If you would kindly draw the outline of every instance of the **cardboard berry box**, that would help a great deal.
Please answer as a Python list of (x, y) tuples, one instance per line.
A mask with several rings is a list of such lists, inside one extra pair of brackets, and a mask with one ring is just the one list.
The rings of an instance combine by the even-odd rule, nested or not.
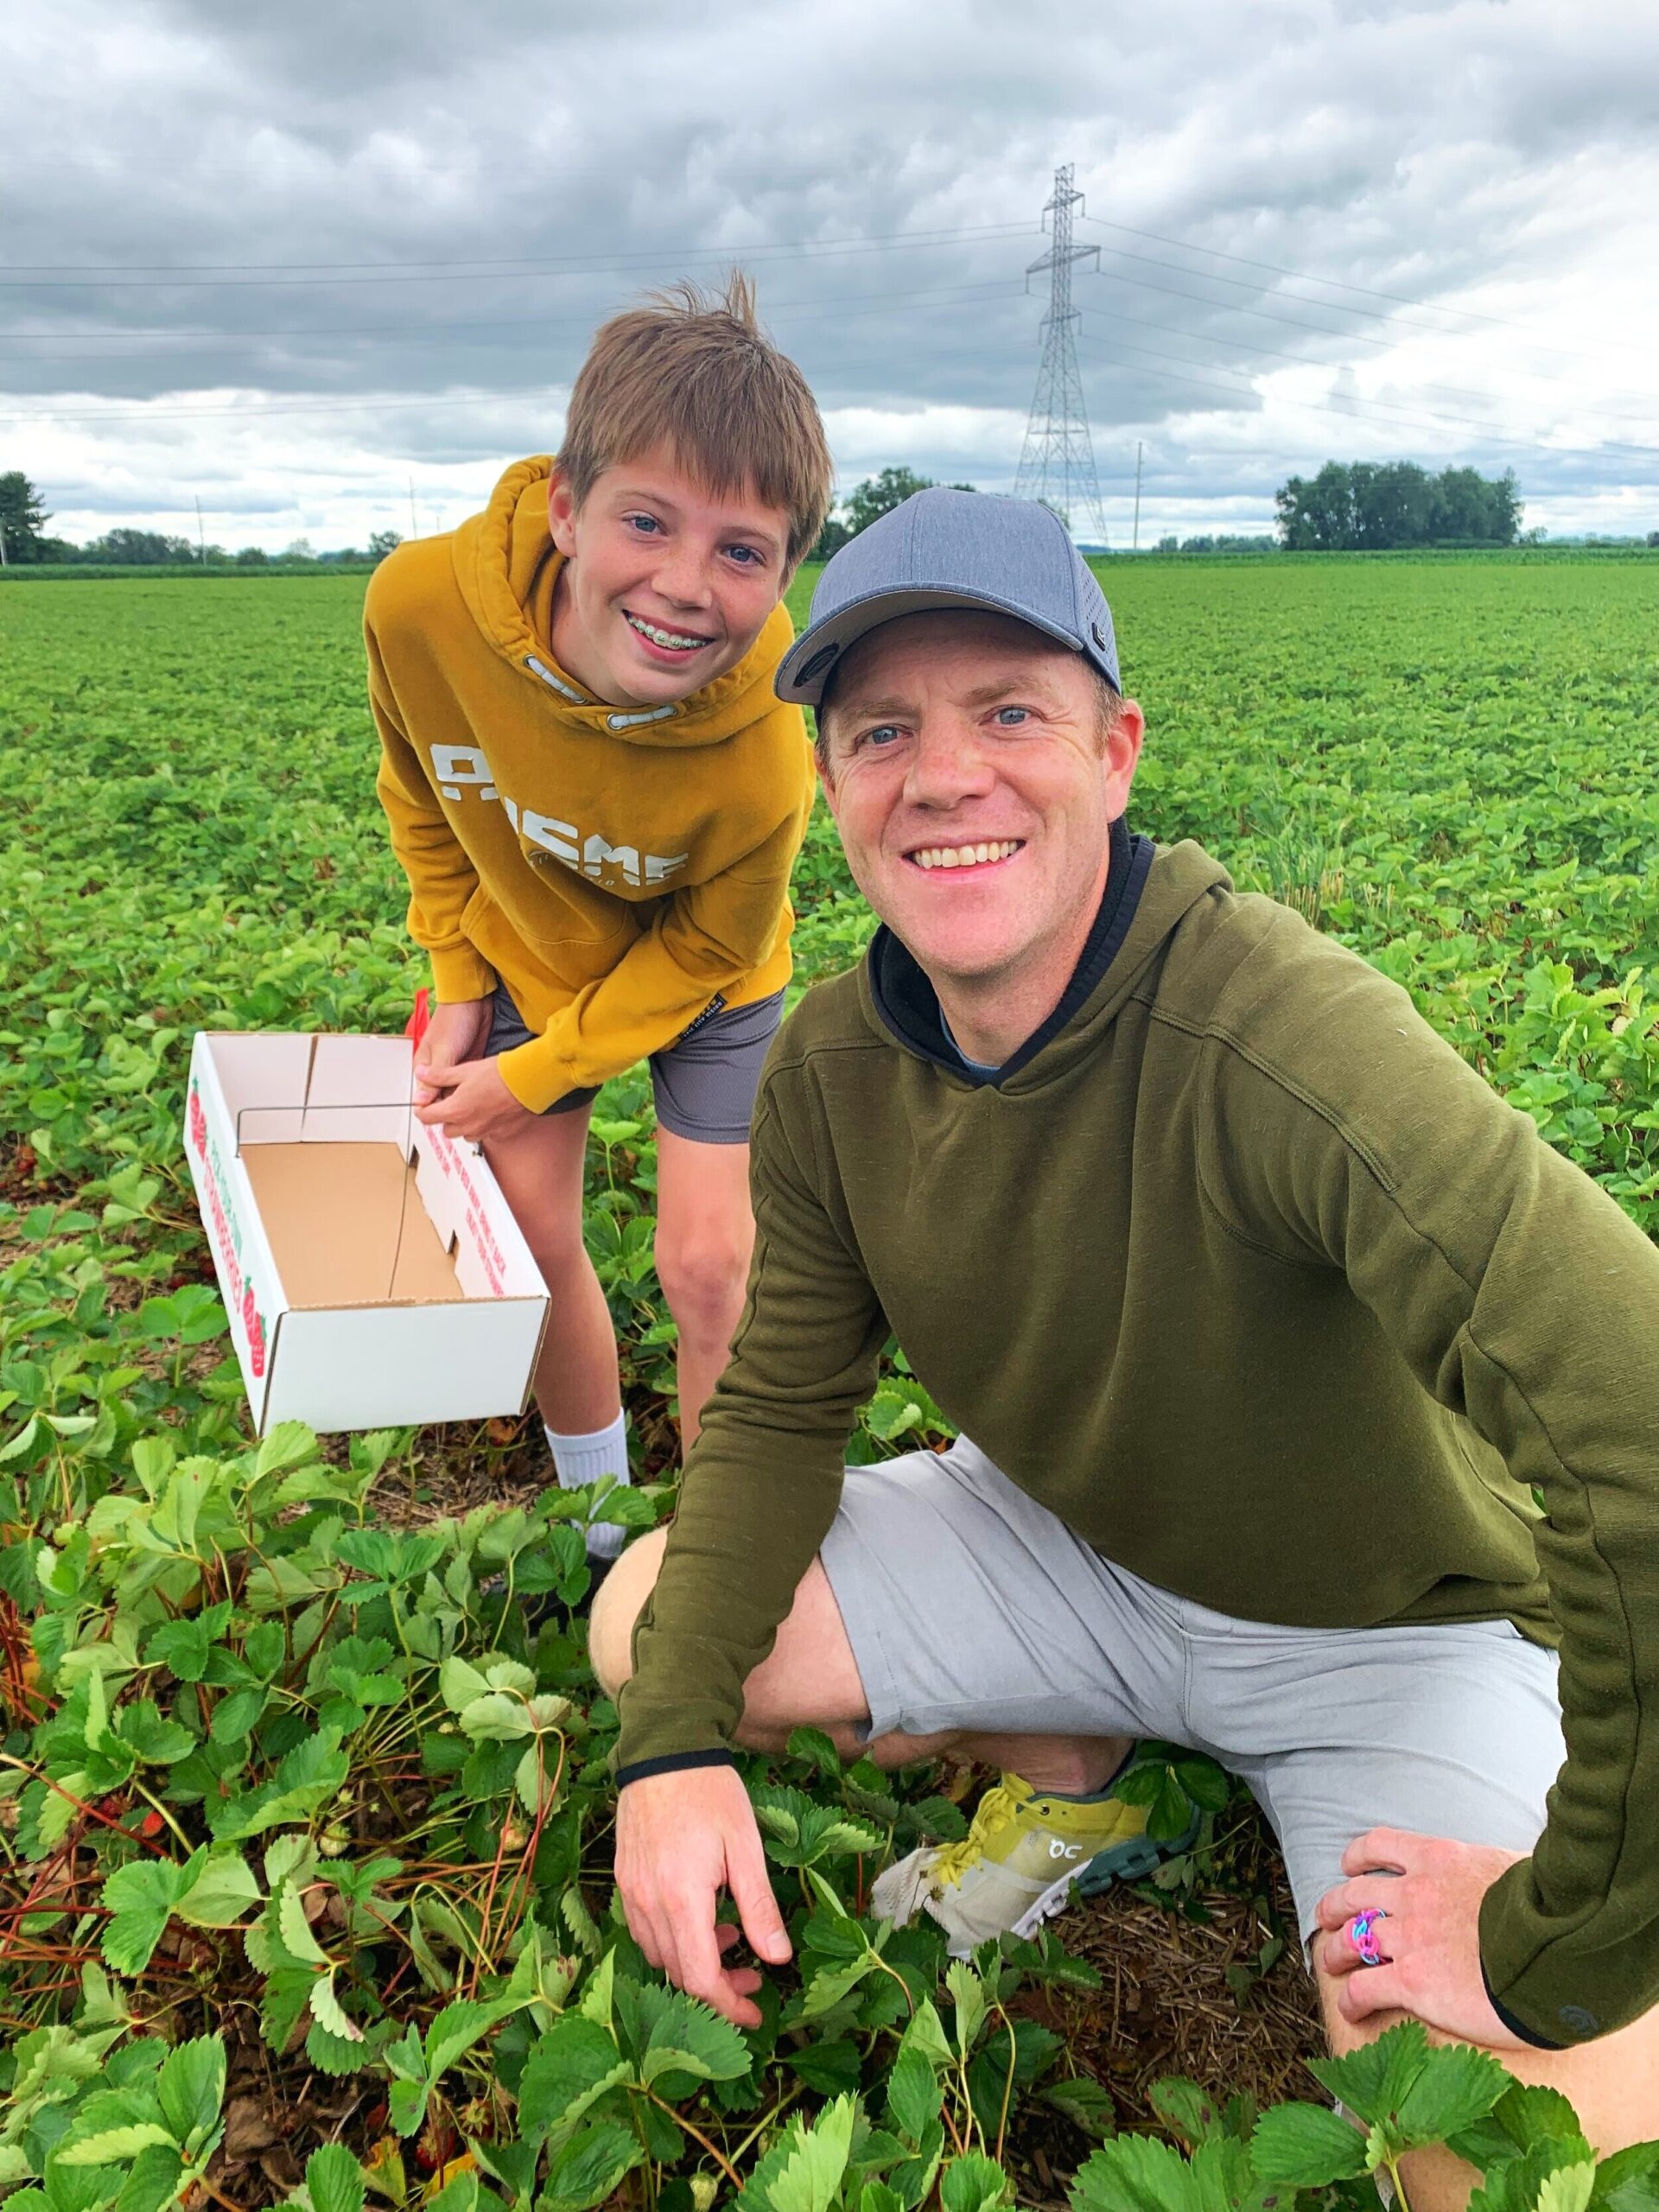
[(412, 1109), (412, 1041), (381, 1036), (198, 1033), (192, 1050), (185, 1147), (257, 1433), (296, 1418), (324, 1433), (478, 1419), (523, 1410), (549, 1309), (546, 1288), (481, 1153), (416, 1121)]

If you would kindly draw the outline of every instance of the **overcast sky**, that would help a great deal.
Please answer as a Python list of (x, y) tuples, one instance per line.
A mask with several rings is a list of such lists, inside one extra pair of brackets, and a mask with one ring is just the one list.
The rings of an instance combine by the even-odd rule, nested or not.
[(1334, 454), (1515, 467), (1532, 523), (1559, 531), (1659, 528), (1659, 11), (1651, 0), (1306, 0), (1274, 7), (1189, 0), (1103, 10), (1048, 0), (630, 0), (583, 10), (455, 0), (8, 0), (0, 67), (0, 467), (25, 469), (69, 538), (124, 523), (194, 534), (199, 497), (210, 541), (277, 550), (302, 535), (320, 549), (411, 524), (443, 526), (480, 505), (505, 461), (557, 445), (569, 383), (595, 321), (651, 284), (741, 262), (758, 276), (764, 316), (819, 393), (843, 487), (887, 463), (1011, 489), (1033, 394), (1047, 277), (1026, 280), (1057, 163), (1071, 161), (1085, 199), (1075, 235), (1100, 255), (1073, 271), (1082, 375), (1110, 543), (1130, 542), (1137, 443), (1145, 445), (1140, 535), (1270, 527), (1274, 487)]

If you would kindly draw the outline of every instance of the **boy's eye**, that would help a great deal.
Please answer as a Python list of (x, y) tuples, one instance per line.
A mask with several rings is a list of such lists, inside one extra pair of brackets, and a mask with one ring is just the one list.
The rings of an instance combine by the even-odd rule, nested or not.
[(626, 519), (629, 526), (641, 534), (652, 534), (660, 531), (661, 525), (658, 518), (650, 515), (636, 513), (627, 516)]
[(765, 556), (756, 548), (745, 544), (734, 544), (727, 549), (730, 556), (741, 565), (757, 567), (765, 566)]

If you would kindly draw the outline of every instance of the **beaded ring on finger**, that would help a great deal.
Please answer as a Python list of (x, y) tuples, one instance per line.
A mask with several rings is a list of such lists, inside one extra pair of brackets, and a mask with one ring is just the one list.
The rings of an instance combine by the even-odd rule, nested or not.
[(1389, 1916), (1384, 1909), (1374, 1908), (1357, 1914), (1350, 1923), (1348, 1930), (1349, 1940), (1363, 1966), (1371, 1967), (1379, 1967), (1389, 1962), (1379, 1947), (1375, 1931), (1377, 1924)]

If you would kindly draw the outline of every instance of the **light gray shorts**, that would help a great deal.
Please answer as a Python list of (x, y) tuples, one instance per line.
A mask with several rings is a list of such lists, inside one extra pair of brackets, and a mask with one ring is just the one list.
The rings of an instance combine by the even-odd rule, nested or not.
[(840, 1510), (820, 1554), (867, 1693), (872, 1736), (957, 1731), (1161, 1738), (1206, 1752), (1249, 1785), (1280, 1837), (1303, 1935), (1313, 1929), (1319, 1898), (1342, 1878), (1341, 1854), (1354, 1838), (1378, 1824), (1526, 1853), (1543, 1828), (1546, 1796), (1565, 1758), (1554, 1656), (1503, 1621), (1328, 1630), (1242, 1621), (1168, 1593), (1101, 1557), (963, 1439), (942, 1455), (922, 1452), (847, 1471)]
[[(758, 1083), (770, 1044), (782, 1018), (783, 991), (736, 1008), (723, 1007), (705, 1016), (650, 1059), (658, 1124), (689, 1141), (724, 1145), (747, 1143)], [(483, 1057), (493, 1057), (529, 1041), (533, 1035), (505, 986), (498, 983), (493, 995), (492, 1027)], [(564, 1093), (546, 1112), (556, 1116), (588, 1106), (598, 1095), (594, 1088)]]

